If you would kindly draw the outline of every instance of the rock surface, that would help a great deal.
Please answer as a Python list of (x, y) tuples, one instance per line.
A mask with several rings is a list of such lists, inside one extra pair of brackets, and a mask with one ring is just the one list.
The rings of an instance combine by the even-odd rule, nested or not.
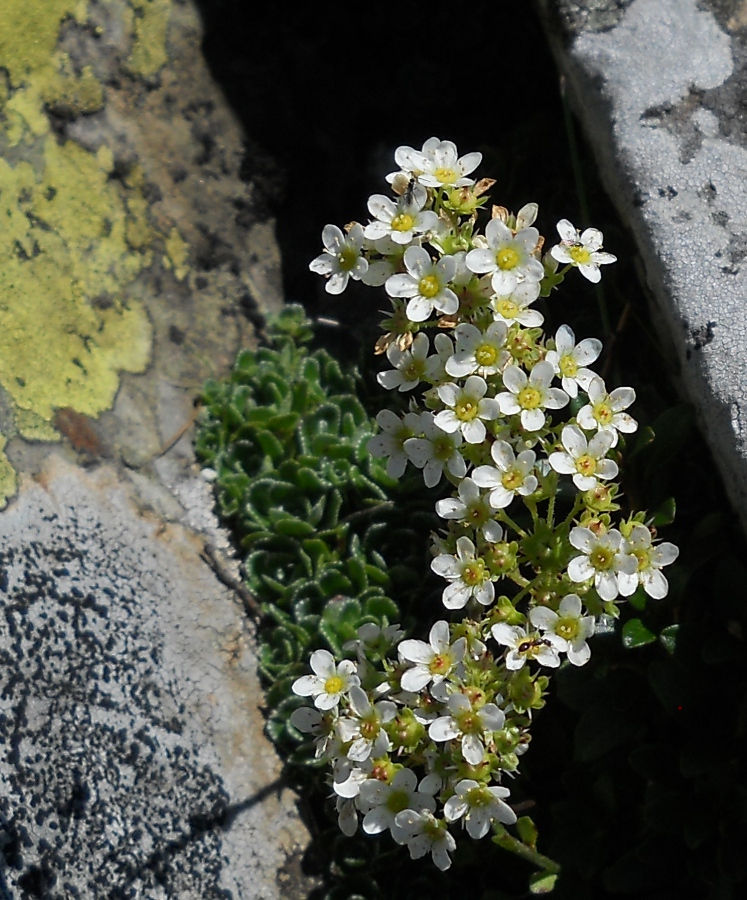
[(16, 900), (273, 898), (306, 896), (299, 860), (307, 838), (292, 796), (279, 781), (279, 762), (264, 735), (251, 627), (240, 600), (223, 585), (205, 558), (205, 547), (228, 547), (213, 515), (211, 491), (196, 467), (190, 439), (201, 383), (226, 373), (238, 349), (254, 341), (254, 324), (281, 305), (279, 255), (265, 201), (269, 185), (201, 56), (199, 19), (192, 2), (174, 0), (7, 0), (0, 46), (0, 215), (0, 489), (2, 549), (0, 553), (0, 742), (0, 894)]
[(292, 895), (289, 873), (301, 834), (293, 812), (293, 799), (278, 780), (280, 765), (263, 737), (251, 633), (243, 610), (199, 558), (200, 541), (188, 529), (142, 512), (110, 465), (88, 475), (53, 455), (36, 481), (25, 481), (14, 505), (0, 517), (3, 606), (0, 681), (0, 740), (6, 751), (1, 759), (4, 878), (10, 896), (56, 898), (266, 898)]
[(747, 285), (747, 44), (747, 4), (738, 0), (542, 0), (546, 23), (559, 65), (567, 79), (569, 96), (596, 151), (606, 184), (622, 216), (634, 232), (644, 262), (645, 276), (656, 300), (656, 316), (663, 345), (675, 355), (684, 394), (692, 400), (736, 510), (747, 528)]

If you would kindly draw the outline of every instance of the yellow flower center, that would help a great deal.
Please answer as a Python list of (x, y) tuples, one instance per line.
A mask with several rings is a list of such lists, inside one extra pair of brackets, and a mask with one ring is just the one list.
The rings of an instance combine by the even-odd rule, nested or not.
[(523, 485), (524, 477), (520, 471), (516, 469), (512, 469), (502, 475), (501, 480), (502, 485), (506, 490), (513, 491), (518, 490)]
[(434, 176), (442, 185), (453, 184), (460, 178), (459, 173), (454, 170), (454, 169), (446, 167), (439, 167), (433, 172)]
[(597, 460), (587, 454), (579, 456), (576, 460), (576, 468), (578, 473), (589, 477), (595, 473), (597, 465)]
[(510, 270), (516, 267), (520, 262), (520, 254), (512, 247), (503, 247), (496, 254), (496, 261), (498, 268), (504, 271)]
[(478, 347), (475, 351), (475, 358), (479, 365), (485, 367), (494, 365), (498, 357), (498, 353), (494, 346), (486, 344)]
[(614, 551), (608, 548), (600, 547), (596, 547), (591, 553), (589, 557), (591, 565), (597, 570), (602, 571), (611, 569), (614, 564)]
[(492, 798), (492, 794), (483, 787), (479, 786), (468, 791), (465, 798), (470, 807), (481, 807), (490, 805)]
[(430, 672), (435, 675), (445, 675), (450, 670), (452, 662), (451, 658), (449, 654), (435, 654), (428, 666)]
[(637, 548), (632, 551), (632, 555), (637, 559), (638, 566), (636, 571), (644, 571), (651, 567), (651, 559), (649, 550), (642, 548)]
[(516, 304), (509, 299), (502, 299), (495, 305), (498, 313), (505, 318), (512, 319), (518, 315), (519, 309)]
[(613, 422), (614, 413), (608, 403), (603, 400), (593, 406), (592, 411), (593, 418), (602, 425), (609, 425)]
[(578, 636), (580, 629), (579, 620), (574, 617), (561, 617), (557, 622), (555, 628), (555, 633), (560, 637), (571, 642)]
[(588, 265), (591, 261), (591, 253), (588, 249), (581, 245), (576, 245), (568, 248), (568, 253), (577, 265)]
[(325, 681), (324, 688), (325, 692), (329, 694), (335, 694), (340, 692), (343, 688), (343, 679), (336, 675), (330, 677)]
[(485, 564), (482, 559), (477, 559), (464, 565), (461, 574), (461, 578), (467, 585), (474, 586), (482, 583), (486, 578), (487, 574)]
[(420, 295), (428, 299), (432, 299), (438, 295), (441, 289), (439, 281), (434, 275), (429, 275), (422, 278), (419, 282), (418, 288)]
[(391, 224), (392, 230), (400, 232), (405, 232), (409, 231), (413, 228), (415, 221), (414, 217), (405, 213), (400, 213), (393, 218)]
[(578, 370), (578, 365), (574, 358), (570, 355), (565, 355), (559, 359), (559, 368), (563, 376), (571, 378), (575, 376)]
[(360, 725), (360, 733), (363, 738), (370, 741), (376, 738), (380, 730), (380, 724), (377, 718), (371, 718), (362, 721)]
[(346, 271), (350, 271), (355, 267), (359, 255), (355, 247), (347, 246), (342, 248), (337, 257), (338, 264), (341, 270)]
[(539, 408), (542, 402), (542, 396), (539, 390), (531, 385), (527, 385), (519, 391), (517, 398), (518, 402), (522, 409), (531, 410)]
[(471, 399), (464, 399), (457, 403), (454, 409), (456, 417), (461, 421), (471, 421), (478, 417), (479, 407), (477, 402)]
[(455, 717), (463, 734), (481, 734), (483, 729), (479, 718), (471, 709), (460, 713)]

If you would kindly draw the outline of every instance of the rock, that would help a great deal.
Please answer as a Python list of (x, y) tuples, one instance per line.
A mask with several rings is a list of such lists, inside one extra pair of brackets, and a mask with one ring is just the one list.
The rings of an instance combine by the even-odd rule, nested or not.
[(656, 304), (655, 318), (665, 347), (672, 347), (684, 395), (691, 399), (742, 524), (747, 526), (747, 382), (744, 362), (747, 357), (747, 134), (743, 111), (747, 96), (745, 29), (745, 3), (720, 0), (543, 0), (547, 29), (572, 102), (595, 149), (608, 190), (636, 238)]
[(226, 375), (239, 348), (254, 343), (254, 325), (282, 304), (278, 251), (256, 161), (200, 54), (201, 29), (194, 5), (182, 0), (10, 0), (5, 4), (0, 81), (0, 292), (0, 492), (2, 548), (0, 555), (0, 734), (2, 739), (0, 817), (0, 893), (15, 900), (272, 898), (305, 896), (309, 889), (298, 867), (307, 836), (264, 731), (252, 628), (239, 596), (221, 582), (232, 583), (205, 548), (227, 551), (229, 540), (215, 520), (211, 490), (196, 468), (191, 439), (204, 379)]
[(244, 610), (200, 559), (201, 540), (185, 528), (141, 511), (110, 465), (87, 474), (54, 455), (36, 481), (25, 480), (13, 506), (0, 517), (0, 565), (3, 611), (0, 629), (0, 740), (6, 750), (1, 761), (4, 879), (12, 897), (79, 898), (267, 898), (294, 896), (292, 887), (280, 885), (280, 873), (292, 867), (305, 833), (295, 815), (292, 796), (279, 779), (279, 764), (264, 736), (251, 632)]

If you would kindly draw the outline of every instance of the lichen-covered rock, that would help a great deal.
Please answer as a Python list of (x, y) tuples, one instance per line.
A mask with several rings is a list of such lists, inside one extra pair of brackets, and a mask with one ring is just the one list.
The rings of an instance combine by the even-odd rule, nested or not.
[(207, 900), (295, 896), (291, 871), (304, 832), (294, 815), (291, 797), (278, 780), (279, 765), (263, 733), (251, 640), (243, 610), (199, 558), (200, 541), (183, 528), (141, 513), (111, 467), (103, 467), (91, 476), (53, 456), (38, 481), (24, 483), (15, 504), (0, 517), (0, 744), (2, 878), (11, 897), (53, 900), (120, 898)]
[(279, 257), (266, 200), (269, 189), (230, 109), (201, 57), (199, 16), (189, 0), (5, 0), (0, 42), (0, 506), (0, 566), (0, 898), (57, 900), (267, 898), (304, 896), (296, 868), (306, 837), (291, 794), (278, 783), (279, 762), (265, 736), (252, 638), (244, 609), (201, 555), (205, 542), (227, 546), (212, 514), (213, 498), (195, 466), (189, 435), (203, 381), (227, 373), (239, 348), (254, 342), (254, 323), (281, 305)]

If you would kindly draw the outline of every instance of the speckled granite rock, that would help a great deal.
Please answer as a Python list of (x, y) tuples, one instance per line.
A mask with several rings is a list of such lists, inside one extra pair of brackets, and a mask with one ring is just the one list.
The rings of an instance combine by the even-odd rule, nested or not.
[(3, 866), (0, 875), (13, 898), (179, 898), (199, 900), (293, 896), (293, 858), (303, 834), (293, 812), (293, 797), (278, 783), (279, 765), (264, 737), (250, 633), (243, 610), (199, 559), (200, 542), (186, 529), (141, 512), (108, 465), (89, 475), (53, 455), (38, 480), (25, 482), (13, 507), (0, 516), (0, 587), (3, 597), (0, 625), (0, 769)]
[(735, 0), (542, 0), (548, 29), (572, 101), (597, 152), (608, 189), (638, 241), (648, 282), (655, 297), (662, 341), (673, 346), (685, 394), (692, 398), (736, 509), (747, 527), (747, 156), (747, 2)]

